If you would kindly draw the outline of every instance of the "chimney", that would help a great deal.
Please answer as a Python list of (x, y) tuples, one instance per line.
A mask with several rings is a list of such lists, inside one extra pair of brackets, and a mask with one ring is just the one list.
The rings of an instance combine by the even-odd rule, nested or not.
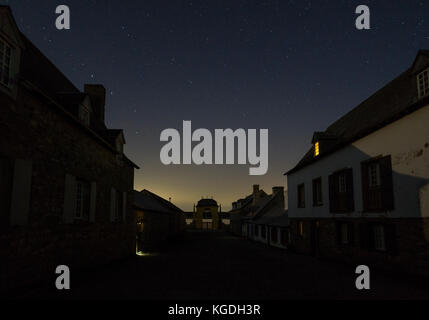
[(259, 185), (255, 185), (257, 184), (253, 185), (253, 205), (256, 205), (259, 200), (259, 195), (260, 197), (259, 190)]
[(106, 90), (104, 86), (99, 84), (85, 84), (84, 87), (84, 92), (89, 95), (93, 109), (94, 113), (98, 119), (104, 123), (105, 119), (105, 104)]
[(275, 200), (278, 204), (284, 211), (285, 207), (285, 198), (284, 187), (274, 187), (273, 186), (272, 191), (273, 196), (276, 196), (276, 200)]

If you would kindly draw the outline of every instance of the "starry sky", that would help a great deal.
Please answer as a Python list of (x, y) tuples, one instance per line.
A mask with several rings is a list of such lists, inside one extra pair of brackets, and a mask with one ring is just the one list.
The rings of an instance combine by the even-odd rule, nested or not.
[[(227, 211), (233, 201), (251, 193), (252, 185), (258, 184), (270, 193), (273, 186), (286, 186), (285, 172), (292, 167), (309, 148), (314, 131), (321, 131), (410, 66), (419, 49), (429, 49), (429, 1), (322, 1), (286, 0), (268, 1), (216, 0), (195, 1), (133, 0), (51, 1), (10, 0), (0, 2), (11, 6), (18, 26), (72, 81), (80, 89), (84, 83), (103, 83), (107, 90), (106, 122), (109, 127), (126, 129), (126, 155), (143, 168), (135, 174), (135, 188), (149, 190), (171, 200), (184, 210), (192, 210), (192, 205), (203, 196), (214, 197)], [(270, 129), (269, 148), (269, 172), (264, 176), (249, 176), (249, 166), (163, 166), (159, 160), (161, 131), (167, 128), (181, 129), (183, 120), (191, 120), (193, 128), (206, 128), (212, 131), (217, 128), (266, 128)], [(55, 28), (55, 8), (61, 4), (69, 5), (71, 12), (71, 30), (61, 32)], [(358, 31), (355, 27), (355, 8), (362, 3), (368, 5), (371, 11), (371, 30)]]

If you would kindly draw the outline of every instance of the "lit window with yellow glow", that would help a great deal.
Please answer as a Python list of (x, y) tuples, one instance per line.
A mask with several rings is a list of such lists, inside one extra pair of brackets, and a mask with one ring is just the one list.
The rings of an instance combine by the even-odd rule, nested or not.
[(320, 147), (319, 142), (316, 142), (315, 145), (315, 149), (314, 156), (316, 157), (320, 155)]

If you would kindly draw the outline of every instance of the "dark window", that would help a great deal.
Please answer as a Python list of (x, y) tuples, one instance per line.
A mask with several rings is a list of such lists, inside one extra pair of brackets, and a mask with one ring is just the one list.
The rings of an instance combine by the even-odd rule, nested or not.
[(354, 212), (353, 170), (349, 168), (337, 172), (329, 176), (329, 188), (330, 210), (331, 213), (335, 213)]
[(211, 209), (205, 209), (205, 211), (203, 213), (203, 219), (212, 219), (212, 214), (210, 210)]
[(280, 242), (283, 246), (287, 246), (288, 242), (289, 235), (288, 230), (282, 229), (280, 233)]
[(263, 239), (266, 239), (266, 226), (261, 226), (261, 235)]
[(350, 246), (354, 244), (354, 224), (351, 222), (337, 222), (337, 244), (341, 246)]
[(363, 205), (364, 212), (380, 212), (394, 210), (393, 185), (392, 175), (391, 156), (375, 159), (374, 159), (361, 163), (362, 173), (362, 183)]
[(362, 223), (360, 226), (360, 240), (361, 248), (371, 251), (385, 252), (391, 255), (396, 255), (397, 253), (396, 228), (395, 224), (389, 224), (378, 222), (372, 223)]
[(322, 179), (320, 178), (313, 180), (313, 206), (321, 206), (323, 205), (322, 192)]
[(85, 220), (89, 220), (90, 206), (90, 183), (86, 181), (81, 180), (77, 180), (76, 183), (76, 210), (75, 217), (76, 219)]
[(259, 237), (259, 229), (257, 225), (254, 225), (254, 231), (255, 229), (254, 235), (255, 237)]
[(299, 221), (297, 224), (297, 231), (298, 237), (303, 238), (304, 238), (304, 225), (303, 221)]
[(298, 186), (298, 208), (305, 208), (305, 186), (306, 185), (302, 184)]
[(271, 230), (271, 242), (277, 243), (278, 239), (278, 232), (277, 227), (272, 227)]

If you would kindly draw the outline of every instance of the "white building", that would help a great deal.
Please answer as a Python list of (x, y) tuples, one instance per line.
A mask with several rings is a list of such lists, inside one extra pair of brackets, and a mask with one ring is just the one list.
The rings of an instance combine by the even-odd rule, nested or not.
[(384, 266), (393, 263), (418, 273), (428, 273), (429, 241), (429, 51), (420, 51), (411, 67), (402, 74), (322, 132), (314, 133), (311, 149), (294, 168), (287, 173), (291, 225), (293, 246), (298, 251), (353, 260), (370, 261)]

